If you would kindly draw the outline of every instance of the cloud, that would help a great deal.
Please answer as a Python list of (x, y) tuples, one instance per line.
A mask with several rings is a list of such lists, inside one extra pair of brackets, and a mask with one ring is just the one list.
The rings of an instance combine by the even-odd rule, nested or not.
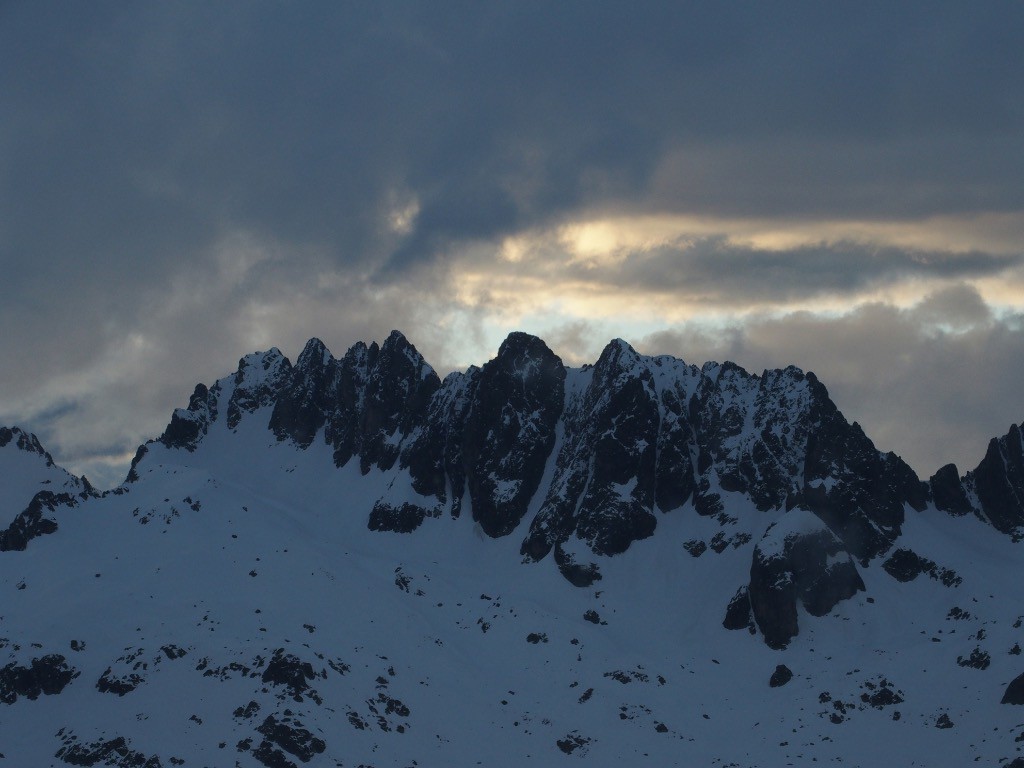
[(859, 422), (881, 450), (895, 450), (925, 478), (945, 463), (955, 462), (962, 472), (974, 468), (983, 456), (988, 441), (1024, 419), (1018, 384), (1024, 374), (1024, 314), (996, 315), (968, 285), (955, 285), (929, 296), (906, 310), (882, 303), (863, 304), (841, 315), (829, 317), (807, 312), (751, 319), (718, 331), (695, 324), (652, 334), (636, 343), (646, 353), (672, 353), (691, 362), (730, 359), (754, 372), (793, 364), (817, 374), (848, 419)]
[(875, 247), (852, 242), (826, 243), (789, 249), (767, 250), (729, 243), (723, 235), (644, 250), (632, 251), (611, 263), (577, 264), (567, 271), (569, 277), (585, 278), (637, 290), (673, 293), (694, 301), (740, 305), (781, 303), (823, 295), (854, 295), (908, 278), (950, 279), (985, 276), (1005, 271), (1024, 262), (1022, 256), (997, 256), (978, 252), (958, 254)]
[[(779, 311), (860, 300), (898, 284), (971, 282), (988, 301), (1019, 262), (1024, 170), (1020, 6), (909, 3), (858, 6), (541, 3), (312, 3), (56, 4), (0, 3), (0, 277), (0, 415), (39, 426), (63, 458), (111, 455), (158, 431), (196, 379), (211, 381), (252, 348), (278, 345), (293, 356), (306, 338), (320, 335), (336, 351), (402, 327), (441, 369), (482, 362), (513, 327), (552, 333), (567, 359), (583, 360), (609, 336), (643, 335), (701, 313), (741, 315), (753, 306)], [(564, 232), (581, 223), (612, 220), (620, 230), (664, 217), (694, 222), (684, 241), (663, 235), (638, 245), (627, 238), (614, 259), (580, 260)], [(950, 313), (949, 332), (976, 321), (968, 302), (948, 300), (920, 312)], [(508, 244), (534, 238), (515, 262)]]

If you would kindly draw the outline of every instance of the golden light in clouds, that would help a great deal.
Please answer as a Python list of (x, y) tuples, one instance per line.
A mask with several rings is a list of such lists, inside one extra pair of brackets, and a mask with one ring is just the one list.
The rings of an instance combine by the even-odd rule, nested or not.
[(610, 216), (567, 223), (555, 230), (555, 237), (575, 258), (584, 259), (613, 255), (624, 250), (643, 250), (699, 238), (721, 237), (729, 244), (752, 247), (759, 250), (778, 251), (829, 243), (852, 242), (869, 245), (959, 254), (980, 251), (996, 255), (1016, 255), (1024, 251), (1024, 212), (934, 217), (915, 221), (815, 220), (699, 217), (686, 215), (634, 216)]
[(498, 259), (481, 258), (480, 250), (456, 259), (451, 277), (459, 310), (481, 314), (493, 328), (530, 328), (536, 331), (577, 322), (599, 324), (614, 318), (617, 325), (648, 333), (694, 321), (708, 326), (732, 324), (746, 317), (780, 316), (797, 311), (836, 317), (865, 304), (878, 302), (906, 310), (946, 285), (964, 282), (977, 288), (985, 302), (996, 309), (1024, 310), (1024, 269), (1000, 272), (996, 277), (973, 279), (923, 275), (889, 276), (883, 281), (784, 299), (768, 293), (740, 298), (725, 297), (720, 286), (678, 280), (661, 287), (647, 283), (629, 284), (629, 270), (663, 247), (678, 251), (680, 274), (685, 277), (687, 247), (712, 237), (725, 244), (771, 255), (785, 250), (851, 243), (870, 250), (895, 249), (909, 251), (909, 260), (952, 259), (976, 252), (1000, 256), (1020, 255), (1024, 234), (1024, 214), (992, 214), (974, 217), (936, 217), (920, 221), (809, 221), (699, 217), (686, 215), (610, 215), (589, 217), (505, 238), (498, 247)]

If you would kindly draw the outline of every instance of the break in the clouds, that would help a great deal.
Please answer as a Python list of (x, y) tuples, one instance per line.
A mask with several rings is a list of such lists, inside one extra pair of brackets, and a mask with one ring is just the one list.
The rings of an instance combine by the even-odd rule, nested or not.
[[(38, 430), (58, 456), (79, 469), (110, 466), (159, 429), (198, 379), (211, 381), (247, 351), (276, 345), (293, 357), (308, 336), (321, 336), (336, 352), (400, 326), (440, 369), (482, 362), (508, 331), (523, 328), (548, 335), (566, 360), (583, 361), (613, 335), (637, 339), (685, 328), (726, 339), (754, 340), (803, 318), (800, 350), (763, 339), (776, 367), (834, 348), (829, 332), (889, 316), (906, 360), (935, 350), (939, 336), (895, 331), (926, 321), (951, 349), (995, 372), (1021, 330), (1008, 319), (1024, 308), (1024, 91), (1024, 9), (1017, 3), (490, 3), (78, 3), (0, 3), (0, 390), (0, 416)], [(892, 434), (925, 444), (943, 403), (941, 390), (920, 390), (911, 419), (894, 412)], [(950, 289), (973, 291), (990, 315), (965, 330), (954, 327)], [(874, 392), (852, 364), (824, 377), (834, 392)], [(881, 436), (879, 442), (925, 464), (932, 458)], [(1019, 419), (1019, 403), (1005, 397), (1003, 423)]]

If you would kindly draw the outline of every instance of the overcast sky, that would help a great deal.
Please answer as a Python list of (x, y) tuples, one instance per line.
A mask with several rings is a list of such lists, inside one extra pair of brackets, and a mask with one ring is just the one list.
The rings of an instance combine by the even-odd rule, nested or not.
[(990, 439), (1024, 418), (1024, 11), (1022, 3), (378, 2), (56, 3), (8, 0), (0, 8), (0, 421), (34, 429), (57, 459), (105, 485), (119, 481), (136, 446), (159, 433), (196, 384), (232, 372), (240, 355), (276, 345), (293, 360), (308, 337), (321, 337), (338, 357), (357, 340), (380, 340), (400, 328), (441, 372), (487, 361), (512, 329), (538, 333), (569, 365), (594, 361), (607, 340), (622, 336), (643, 352), (672, 354), (694, 363), (729, 358), (753, 371), (794, 364), (817, 373), (849, 419), (859, 421), (881, 449), (897, 451), (924, 477), (948, 461), (973, 469)]

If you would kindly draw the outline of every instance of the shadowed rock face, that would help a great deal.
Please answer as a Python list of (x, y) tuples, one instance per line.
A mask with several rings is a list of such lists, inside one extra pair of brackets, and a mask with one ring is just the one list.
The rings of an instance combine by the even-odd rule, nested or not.
[(53, 533), (58, 530), (58, 524), (44, 513), (56, 511), (58, 507), (77, 507), (78, 501), (73, 495), (65, 493), (56, 494), (49, 491), (40, 491), (32, 499), (26, 509), (16, 516), (7, 529), (0, 531), (0, 551), (24, 551), (29, 541), (39, 536)]
[(935, 505), (939, 509), (955, 516), (960, 516), (970, 513), (973, 509), (961, 482), (957, 467), (953, 464), (946, 464), (929, 479), (929, 486)]
[(972, 513), (991, 524), (994, 528), (1018, 541), (1024, 538), (1024, 438), (1021, 425), (1011, 425), (1007, 435), (991, 439), (984, 457), (977, 467), (961, 478), (954, 464), (944, 466), (930, 478), (928, 486), (936, 508), (954, 516), (960, 516)]
[(168, 448), (184, 449), (191, 452), (196, 450), (200, 441), (207, 434), (210, 424), (217, 419), (217, 391), (211, 392), (204, 384), (197, 384), (186, 409), (178, 409), (174, 411), (170, 422), (159, 441)]
[[(865, 589), (863, 582), (853, 562), (837, 537), (808, 511), (796, 509), (790, 512), (770, 528), (754, 550), (748, 593), (755, 622), (763, 634), (766, 644), (775, 649), (785, 648), (791, 639), (798, 634), (797, 601), (813, 616), (822, 616), (830, 612), (837, 603)], [(736, 618), (739, 612), (736, 606), (730, 605), (729, 614)]]
[(25, 431), (17, 427), (0, 426), (0, 448), (4, 448), (12, 443), (18, 450), (36, 454), (43, 458), (48, 466), (54, 466), (53, 458), (43, 447), (36, 435)]
[(828, 397), (823, 386), (808, 373), (813, 387), (821, 390), (809, 419), (817, 425), (809, 437), (804, 472), (804, 486), (798, 502), (813, 511), (839, 535), (849, 552), (864, 562), (885, 552), (899, 534), (904, 518), (904, 503), (919, 511), (926, 507), (928, 496), (926, 484), (921, 483), (909, 466), (893, 453), (879, 453), (857, 423), (849, 424)]
[(965, 477), (965, 486), (974, 492), (983, 514), (998, 531), (1013, 535), (1015, 539), (1024, 537), (1024, 444), (1020, 426), (1013, 425), (1005, 436), (991, 440), (985, 456), (976, 469)]
[(468, 488), (473, 507), (473, 517), (489, 536), (503, 536), (512, 532), (524, 517), (529, 503), (536, 492), (555, 441), (555, 428), (562, 413), (566, 372), (561, 360), (538, 338), (521, 333), (513, 333), (501, 345), (497, 357), (483, 366), (479, 373), (463, 431), (462, 450)]
[(624, 342), (617, 340), (608, 345), (593, 370), (588, 388), (566, 408), (564, 441), (557, 458), (553, 482), (521, 548), (524, 555), (537, 560), (575, 533), (597, 554), (615, 554), (624, 551), (632, 541), (652, 535), (657, 522), (653, 514), (655, 491), (655, 452), (658, 438), (659, 408), (652, 373), (643, 366), (638, 355)]
[(42, 695), (58, 695), (75, 678), (79, 675), (78, 671), (68, 665), (64, 656), (59, 654), (49, 654), (39, 658), (34, 658), (28, 666), (21, 666), (11, 663), (0, 669), (0, 703), (13, 704), (20, 697), (33, 700)]
[(1001, 700), (1001, 704), (1024, 705), (1024, 672), (1009, 683)]
[(336, 387), (336, 362), (319, 339), (311, 339), (306, 345), (293, 368), (284, 372), (269, 423), (270, 428), (279, 440), (289, 439), (301, 447), (308, 447), (324, 425), (332, 408)]
[[(288, 361), (275, 347), (267, 352), (251, 354), (241, 358), (233, 382), (232, 393), (228, 401), (226, 421), (229, 429), (235, 429), (245, 414), (250, 414), (264, 407), (276, 405), (279, 393), (286, 387), (291, 368)], [(273, 417), (270, 428), (274, 428)]]
[(441, 384), (436, 374), (419, 353), (399, 332), (394, 331), (384, 343), (368, 371), (363, 396), (359, 423), (360, 433), (360, 467), (364, 474), (372, 467), (389, 470), (399, 457), (401, 439), (424, 423), (432, 396)]

